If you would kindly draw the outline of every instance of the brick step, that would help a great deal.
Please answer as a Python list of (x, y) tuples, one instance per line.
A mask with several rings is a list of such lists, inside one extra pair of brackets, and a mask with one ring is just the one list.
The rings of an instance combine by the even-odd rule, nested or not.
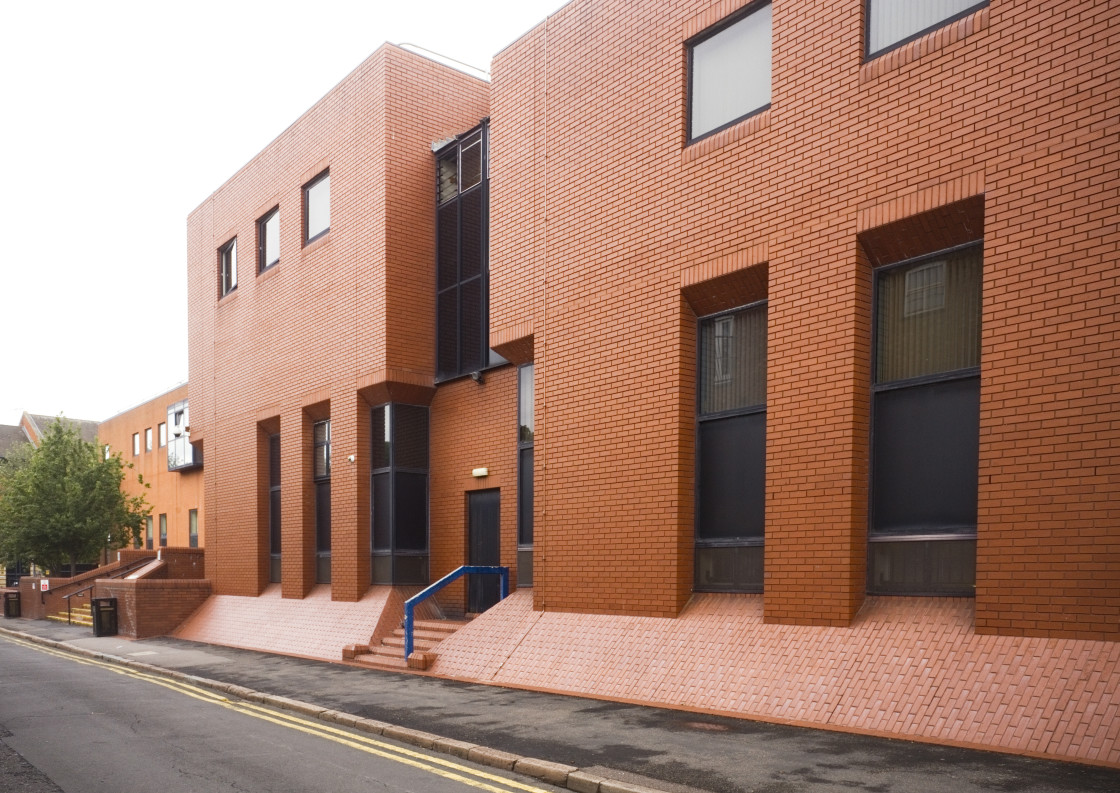
[(448, 633), (453, 633), (460, 628), (470, 624), (470, 620), (452, 620), (448, 619), (440, 620), (419, 620), (414, 620), (414, 630), (430, 630)]
[[(424, 630), (416, 628), (413, 632), (414, 639), (418, 641), (422, 639), (428, 641), (432, 641), (437, 643), (453, 635), (454, 631), (444, 631)], [(405, 633), (404, 628), (398, 628), (393, 631), (392, 636), (403, 640)]]
[[(438, 645), (442, 639), (447, 637), (443, 635), (433, 638), (423, 637), (418, 631), (414, 633), (414, 650), (428, 650)], [(405, 638), (402, 631), (399, 635), (395, 633), (391, 636), (382, 639), (382, 646), (397, 648), (403, 653)]]
[(359, 654), (353, 659), (356, 663), (375, 668), (393, 670), (406, 670), (408, 666), (402, 654), (396, 657), (371, 653), (366, 654)]

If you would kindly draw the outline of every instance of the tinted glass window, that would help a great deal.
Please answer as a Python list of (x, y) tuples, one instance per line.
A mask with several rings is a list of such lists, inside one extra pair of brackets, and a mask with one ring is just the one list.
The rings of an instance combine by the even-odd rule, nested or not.
[(396, 550), (427, 550), (427, 475), (398, 472), (395, 476), (395, 496)]
[(519, 380), (519, 443), (531, 443), (534, 439), (535, 427), (534, 404), (534, 365), (530, 364), (521, 367), (518, 372)]
[(767, 307), (763, 305), (702, 321), (700, 327), (701, 340), (700, 385), (700, 411), (702, 415), (762, 405), (766, 403)]
[(428, 409), (424, 407), (399, 404), (393, 406), (396, 423), (396, 433), (394, 437), (395, 467), (408, 468), (428, 470)]

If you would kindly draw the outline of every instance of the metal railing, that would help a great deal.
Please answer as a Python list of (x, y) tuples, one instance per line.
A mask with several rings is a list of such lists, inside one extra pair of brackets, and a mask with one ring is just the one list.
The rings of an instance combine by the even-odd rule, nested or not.
[(496, 574), (500, 576), (500, 600), (506, 598), (509, 593), (509, 567), (501, 566), (489, 566), (467, 565), (458, 568), (406, 601), (404, 607), (405, 655), (406, 663), (414, 648), (414, 608), (421, 602), (464, 575)]
[[(71, 598), (82, 595), (95, 588), (97, 580), (121, 578), (149, 564), (158, 557), (145, 557), (126, 564), (107, 575), (98, 577), (93, 582), (83, 588), (62, 596), (67, 605), (67, 623), (72, 625), (71, 616)], [(73, 583), (83, 583), (79, 581)]]

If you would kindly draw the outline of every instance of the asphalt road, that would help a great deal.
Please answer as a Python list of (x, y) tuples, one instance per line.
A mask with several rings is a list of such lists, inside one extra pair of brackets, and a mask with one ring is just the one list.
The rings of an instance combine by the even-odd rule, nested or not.
[(60, 789), (66, 793), (201, 793), (213, 791), (328, 791), (332, 793), (402, 791), (433, 793), (554, 793), (559, 789), (489, 768), (264, 706), (225, 698), (208, 690), (119, 667), (0, 639), (0, 789), (6, 792), (51, 793)]

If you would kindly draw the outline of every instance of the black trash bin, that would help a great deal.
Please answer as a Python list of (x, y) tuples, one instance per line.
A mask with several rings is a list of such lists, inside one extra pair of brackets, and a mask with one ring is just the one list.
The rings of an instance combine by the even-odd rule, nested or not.
[(113, 597), (91, 599), (94, 632), (95, 636), (115, 636), (118, 632), (117, 598)]
[(20, 594), (17, 590), (13, 592), (3, 592), (3, 598), (4, 606), (3, 606), (5, 618), (19, 618), (21, 615), (21, 607)]

